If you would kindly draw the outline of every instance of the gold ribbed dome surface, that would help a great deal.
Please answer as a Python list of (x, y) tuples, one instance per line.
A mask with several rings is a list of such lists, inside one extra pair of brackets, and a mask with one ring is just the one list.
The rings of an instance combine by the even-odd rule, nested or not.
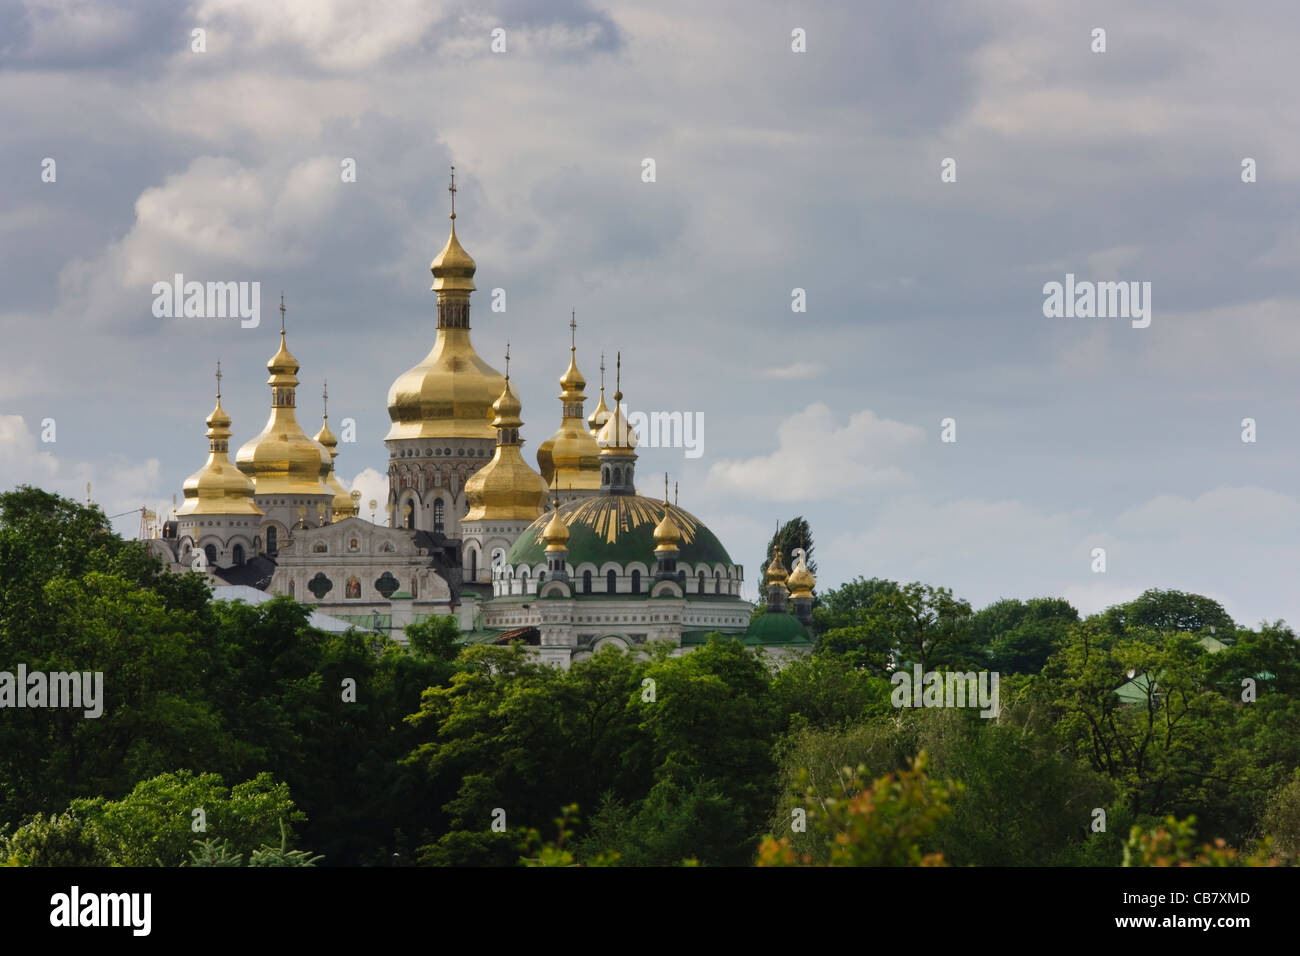
[(237, 468), (254, 481), (257, 495), (285, 494), (334, 495), (323, 480), (331, 465), (330, 453), (318, 442), (306, 435), (297, 421), (293, 403), (299, 365), (289, 351), (282, 330), (280, 348), (268, 363), (273, 399), (271, 414), (261, 433), (240, 448), (236, 456)]
[(222, 407), (218, 396), (216, 406), (207, 419), (210, 453), (206, 463), (196, 472), (186, 479), (183, 485), (184, 503), (178, 511), (177, 515), (262, 515), (253, 499), (254, 485), (229, 459), (228, 452), (231, 420)]
[(476, 263), (461, 245), (456, 235), (453, 212), (449, 239), (443, 249), (431, 262), (431, 271), (436, 279), (431, 287), (433, 291), (449, 290), (472, 291), (476, 288), (472, 280), (476, 270)]

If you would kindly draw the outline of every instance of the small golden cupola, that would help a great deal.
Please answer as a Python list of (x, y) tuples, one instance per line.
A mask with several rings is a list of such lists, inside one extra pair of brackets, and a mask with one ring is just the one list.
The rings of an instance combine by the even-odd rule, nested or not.
[(585, 380), (576, 365), (576, 316), (571, 316), (571, 358), (568, 368), (560, 380), (562, 391), (559, 397), (562, 404), (562, 420), (559, 430), (539, 446), (537, 459), (542, 476), (550, 487), (585, 492), (594, 492), (602, 486), (599, 459), (600, 447), (584, 422)]
[(338, 455), (338, 439), (328, 427), (328, 398), (327, 383), (325, 383), (322, 394), (323, 404), (323, 423), (319, 432), (313, 438), (328, 450), (331, 460), (330, 468), (324, 483), (334, 494), (332, 505), (333, 522), (356, 514), (356, 505), (347, 489), (345, 489), (337, 476), (334, 462)]
[(806, 565), (805, 551), (801, 548), (796, 548), (794, 552), (794, 565), (785, 583), (790, 592), (792, 600), (803, 599), (809, 599), (813, 597), (812, 591), (816, 584), (815, 577)]
[(598, 404), (591, 414), (587, 419), (588, 428), (593, 437), (597, 436), (600, 430), (608, 419), (610, 413), (605, 401), (605, 384), (604, 379), (605, 367), (604, 356), (602, 352), (600, 365), (601, 377), (600, 394)]
[(787, 586), (788, 574), (783, 562), (779, 543), (773, 545), (772, 558), (766, 570), (765, 581), (768, 586), (778, 585)]
[(570, 531), (567, 525), (559, 513), (559, 502), (557, 497), (554, 502), (552, 516), (543, 531), (543, 539), (546, 543), (546, 552), (566, 551), (570, 537)]
[(676, 553), (679, 549), (681, 530), (670, 514), (667, 492), (668, 477), (665, 473), (665, 492), (663, 504), (664, 513), (663, 517), (654, 529), (653, 534), (656, 553), (669, 552)]
[(221, 372), (219, 361), (216, 374), (217, 382), (216, 406), (206, 420), (210, 451), (207, 461), (199, 470), (185, 480), (183, 487), (184, 503), (177, 512), (178, 516), (207, 514), (260, 516), (262, 512), (253, 501), (254, 485), (229, 459), (229, 440), (232, 434), (230, 417), (222, 407), (220, 386)]
[(493, 404), (503, 387), (503, 377), (477, 354), (470, 341), (470, 295), (475, 289), (476, 263), (461, 245), (456, 235), (454, 202), (455, 190), (453, 166), (451, 190), (452, 197), (451, 230), (446, 245), (430, 264), (434, 279), (431, 289), (437, 294), (437, 333), (432, 349), (421, 362), (397, 378), (388, 392), (388, 408), (392, 425), (384, 440), (439, 438), (493, 439)]
[(780, 541), (773, 542), (772, 561), (768, 565), (765, 576), (765, 581), (767, 588), (767, 606), (769, 611), (776, 612), (786, 612), (789, 593), (787, 582), (788, 574), (782, 560)]
[(261, 433), (240, 447), (236, 457), (238, 468), (253, 481), (256, 495), (326, 495), (333, 497), (334, 492), (323, 483), (331, 464), (330, 454), (324, 446), (306, 435), (296, 419), (295, 394), (299, 381), (296, 374), (300, 367), (297, 359), (288, 351), (284, 326), (284, 305), (281, 300), (282, 325), (280, 348), (267, 364), (270, 375), (268, 383), (272, 390), (272, 406), (270, 416)]
[(493, 404), (494, 417), (490, 425), (497, 430), (497, 443), (493, 458), (466, 481), (465, 494), (470, 509), (462, 521), (522, 519), (532, 521), (543, 513), (547, 494), (547, 485), (538, 473), (528, 466), (522, 457), (519, 430), (524, 422), (519, 418), (522, 406), (508, 377), (509, 352), (507, 347), (506, 372), (503, 391)]
[(621, 373), (621, 352), (616, 358), (616, 390), (614, 394), (615, 406), (597, 435), (596, 441), (600, 449), (601, 490), (610, 494), (636, 494), (633, 480), (636, 455), (637, 436), (628, 423), (622, 410)]

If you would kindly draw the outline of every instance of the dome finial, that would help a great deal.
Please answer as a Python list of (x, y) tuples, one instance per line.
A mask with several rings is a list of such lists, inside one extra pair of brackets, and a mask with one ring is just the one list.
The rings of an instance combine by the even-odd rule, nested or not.
[(622, 398), (621, 387), (621, 350), (617, 352), (616, 363), (616, 389), (614, 397), (616, 403), (620, 402)]
[(221, 380), (222, 376), (220, 359), (218, 359), (216, 365), (216, 371), (215, 375), (216, 379), (216, 397), (219, 403), (221, 396)]
[(510, 345), (508, 341), (505, 354), (505, 374), (504, 376), (507, 384), (509, 380)]
[(571, 320), (570, 324), (571, 334), (571, 353), (576, 352), (576, 310), (571, 310)]
[(668, 494), (669, 476), (667, 472), (664, 473), (665, 483), (665, 492), (664, 503), (666, 507), (668, 503)]
[(454, 175), (455, 169), (454, 165), (451, 165), (451, 179), (449, 189), (451, 196), (451, 206), (450, 219), (453, 220), (456, 218), (455, 208), (454, 208), (456, 188)]
[(323, 417), (327, 422), (328, 416), (328, 399), (327, 380), (323, 380), (323, 390), (322, 394), (323, 404)]
[(286, 310), (283, 290), (281, 296), (281, 300), (279, 310), (281, 312), (282, 324), (281, 335), (285, 336), (285, 318)]

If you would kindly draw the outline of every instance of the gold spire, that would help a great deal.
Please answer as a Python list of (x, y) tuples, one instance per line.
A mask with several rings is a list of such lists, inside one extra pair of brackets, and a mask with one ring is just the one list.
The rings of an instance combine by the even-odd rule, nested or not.
[(541, 477), (526, 464), (521, 455), (521, 441), (519, 436), (521, 404), (509, 380), (509, 348), (507, 344), (505, 377), (502, 393), (492, 405), (494, 416), (492, 425), (497, 431), (497, 445), (493, 458), (465, 482), (465, 495), (470, 509), (461, 521), (492, 520), (533, 520), (543, 513), (548, 487)]
[(337, 450), (338, 440), (328, 427), (328, 394), (326, 381), (323, 387), (322, 397), (323, 403), (323, 423), (319, 432), (313, 438), (328, 450), (331, 460), (330, 467), (325, 479), (325, 484), (334, 494), (332, 509), (333, 520), (338, 521), (353, 515), (355, 511), (353, 499), (337, 477), (334, 461), (339, 454)]
[(455, 188), (453, 166), (451, 188), (453, 203), (451, 231), (447, 244), (431, 264), (437, 301), (437, 334), (432, 349), (421, 362), (396, 379), (388, 392), (388, 407), (392, 425), (385, 440), (404, 439), (494, 438), (491, 422), (493, 400), (502, 392), (503, 377), (477, 354), (470, 341), (469, 310), (476, 265), (456, 237), (454, 204)]
[(665, 472), (665, 493), (663, 505), (664, 511), (663, 517), (653, 530), (653, 537), (656, 544), (655, 552), (678, 551), (681, 534), (680, 529), (670, 514), (668, 500), (668, 476)]
[(543, 530), (543, 538), (546, 543), (545, 551), (550, 552), (567, 550), (567, 544), (570, 537), (570, 532), (568, 526), (559, 514), (559, 502), (558, 497), (554, 499), (552, 517)]
[(261, 433), (240, 448), (236, 458), (238, 468), (254, 482), (256, 494), (334, 495), (334, 491), (325, 485), (324, 479), (331, 467), (331, 457), (325, 447), (305, 434), (296, 420), (295, 391), (299, 381), (296, 374), (301, 366), (287, 348), (282, 295), (282, 328), (279, 351), (266, 363), (270, 376), (267, 381), (272, 390), (272, 406), (270, 416)]
[(773, 557), (767, 568), (765, 579), (767, 585), (786, 585), (788, 574), (782, 562), (780, 543), (774, 542), (772, 551)]
[(786, 584), (791, 593), (791, 599), (812, 598), (812, 590), (816, 584), (815, 577), (807, 567), (804, 548), (796, 548), (793, 553), (794, 559), (793, 568), (788, 577)]
[(597, 435), (600, 429), (608, 419), (610, 413), (605, 401), (605, 388), (604, 377), (605, 367), (604, 356), (602, 352), (600, 366), (601, 376), (600, 395), (598, 404), (591, 415), (587, 419), (588, 428), (593, 437)]
[(599, 457), (600, 449), (594, 437), (584, 423), (583, 415), (585, 380), (576, 365), (576, 313), (571, 313), (571, 358), (568, 368), (560, 380), (562, 391), (559, 397), (562, 404), (562, 420), (558, 431), (539, 446), (537, 460), (542, 476), (549, 486), (555, 487), (562, 482), (570, 489), (597, 490), (601, 487)]
[(616, 359), (616, 390), (614, 394), (615, 405), (605, 424), (600, 430), (596, 438), (602, 456), (635, 456), (635, 449), (638, 439), (635, 433), (627, 422), (622, 409), (621, 402), (623, 395), (621, 391), (621, 351)]
[(231, 436), (231, 419), (222, 407), (220, 381), (222, 376), (218, 360), (216, 374), (217, 384), (216, 405), (206, 421), (210, 452), (207, 462), (183, 483), (185, 502), (176, 514), (262, 515), (253, 499), (254, 485), (230, 461), (228, 455), (228, 443)]

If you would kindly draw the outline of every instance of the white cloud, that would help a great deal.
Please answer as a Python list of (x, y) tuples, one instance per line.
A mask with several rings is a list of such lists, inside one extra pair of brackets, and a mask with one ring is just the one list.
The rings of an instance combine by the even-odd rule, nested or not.
[[(13, 488), (22, 484), (29, 484), (81, 501), (85, 500), (87, 482), (91, 485), (91, 499), (110, 515), (147, 505), (164, 514), (166, 509), (160, 499), (160, 463), (155, 457), (135, 464), (117, 460), (97, 465), (84, 462), (64, 463), (49, 448), (57, 447), (57, 421), (53, 432), (56, 442), (41, 443), (42, 424), (35, 432), (28, 427), (22, 416), (0, 414), (0, 488)], [(137, 515), (114, 522), (115, 529), (129, 536), (134, 535), (139, 523)]]
[(373, 468), (365, 468), (350, 482), (343, 481), (348, 490), (360, 490), (362, 494), (360, 506), (361, 510), (360, 517), (370, 520), (371, 510), (369, 501), (376, 500), (375, 521), (381, 524), (385, 523), (388, 489), (386, 475)]
[(904, 474), (894, 463), (902, 452), (920, 443), (925, 433), (917, 426), (880, 418), (868, 409), (853, 414), (846, 419), (819, 401), (787, 419), (777, 429), (778, 448), (770, 454), (736, 461), (722, 460), (711, 465), (708, 482), (754, 499), (773, 501), (799, 501), (814, 495), (822, 496), (873, 489), (901, 482)]
[(767, 369), (764, 373), (767, 377), (784, 380), (805, 379), (812, 377), (821, 370), (820, 364), (807, 362), (798, 362), (785, 366)]

